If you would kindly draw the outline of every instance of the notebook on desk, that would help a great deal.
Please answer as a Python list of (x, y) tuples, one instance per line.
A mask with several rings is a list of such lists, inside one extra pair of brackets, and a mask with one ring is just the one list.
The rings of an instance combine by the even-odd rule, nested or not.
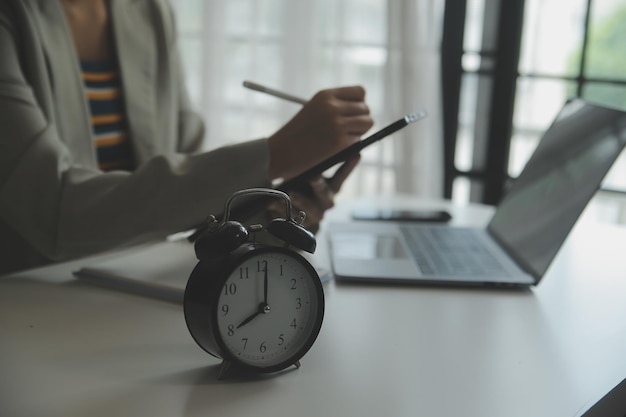
[[(139, 246), (82, 267), (73, 273), (77, 278), (84, 282), (114, 290), (146, 297), (182, 304), (186, 285), (191, 272), (198, 262), (192, 245), (185, 239), (177, 239)], [(312, 262), (322, 282), (326, 282), (332, 278), (330, 271), (326, 268), (316, 265), (314, 259), (307, 254), (303, 254)]]
[(470, 285), (496, 285), (527, 286), (536, 285), (541, 279), (580, 215), (601, 184), (604, 177), (626, 145), (626, 112), (590, 104), (581, 100), (572, 100), (565, 105), (543, 137), (523, 170), (499, 205), (486, 228), (475, 228), (436, 224), (350, 221), (332, 223), (329, 228), (332, 266), (337, 280), (351, 281)]

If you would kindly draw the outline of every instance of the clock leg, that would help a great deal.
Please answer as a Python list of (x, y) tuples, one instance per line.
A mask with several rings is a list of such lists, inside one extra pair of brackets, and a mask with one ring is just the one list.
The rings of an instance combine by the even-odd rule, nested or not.
[(301, 366), (301, 364), (299, 360), (295, 363), (294, 364), (294, 365), (298, 370)]
[(221, 365), (219, 370), (217, 379), (220, 380), (221, 380), (226, 377), (226, 376), (229, 371), (231, 366), (231, 362), (224, 360)]

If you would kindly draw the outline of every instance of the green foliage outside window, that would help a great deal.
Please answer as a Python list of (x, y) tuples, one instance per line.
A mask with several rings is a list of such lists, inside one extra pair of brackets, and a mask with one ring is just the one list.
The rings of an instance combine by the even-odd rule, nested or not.
[[(613, 80), (626, 80), (626, 6), (620, 6), (610, 15), (590, 27), (584, 74), (584, 78), (605, 78)], [(626, 109), (626, 84), (613, 84), (587, 81), (583, 87), (582, 97), (590, 101)], [(573, 52), (568, 61), (568, 73), (578, 73), (582, 52), (582, 46)], [(577, 95), (576, 86), (570, 86), (567, 91), (568, 97), (573, 97)]]

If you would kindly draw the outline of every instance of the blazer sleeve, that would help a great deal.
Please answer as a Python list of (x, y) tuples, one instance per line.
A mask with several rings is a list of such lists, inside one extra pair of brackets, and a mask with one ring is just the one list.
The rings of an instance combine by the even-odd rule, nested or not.
[[(220, 213), (227, 198), (238, 189), (270, 185), (267, 175), (268, 151), (266, 140), (257, 140), (198, 154), (179, 153), (154, 157), (133, 173), (121, 172), (104, 173), (96, 169), (77, 164), (56, 129), (53, 121), (40, 106), (32, 89), (20, 69), (17, 42), (10, 19), (0, 10), (0, 139), (0, 221), (12, 229), (35, 250), (50, 260), (61, 260), (85, 255), (121, 246), (164, 237), (168, 234), (186, 229), (204, 220), (209, 214)], [(191, 151), (198, 143), (188, 142), (181, 146)], [(196, 132), (187, 137), (198, 137)]]

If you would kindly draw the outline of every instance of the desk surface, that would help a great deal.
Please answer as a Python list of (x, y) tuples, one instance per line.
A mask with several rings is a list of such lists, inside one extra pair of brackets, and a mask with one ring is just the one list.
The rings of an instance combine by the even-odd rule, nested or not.
[[(276, 375), (250, 378), (237, 374), (224, 381), (216, 381), (219, 361), (200, 350), (187, 331), (180, 305), (95, 287), (76, 281), (70, 273), (86, 261), (72, 262), (0, 278), (0, 415), (5, 416), (281, 416), (491, 416), (576, 417), (626, 377), (626, 282), (623, 253), (626, 242), (626, 229), (586, 223), (582, 218), (540, 285), (530, 290), (518, 291), (400, 286), (378, 286), (326, 283), (326, 315), (319, 339), (302, 361), (302, 367)], [(478, 207), (469, 209), (452, 207), (457, 222), (484, 223), (491, 211)], [(322, 241), (320, 258), (325, 259)]]

